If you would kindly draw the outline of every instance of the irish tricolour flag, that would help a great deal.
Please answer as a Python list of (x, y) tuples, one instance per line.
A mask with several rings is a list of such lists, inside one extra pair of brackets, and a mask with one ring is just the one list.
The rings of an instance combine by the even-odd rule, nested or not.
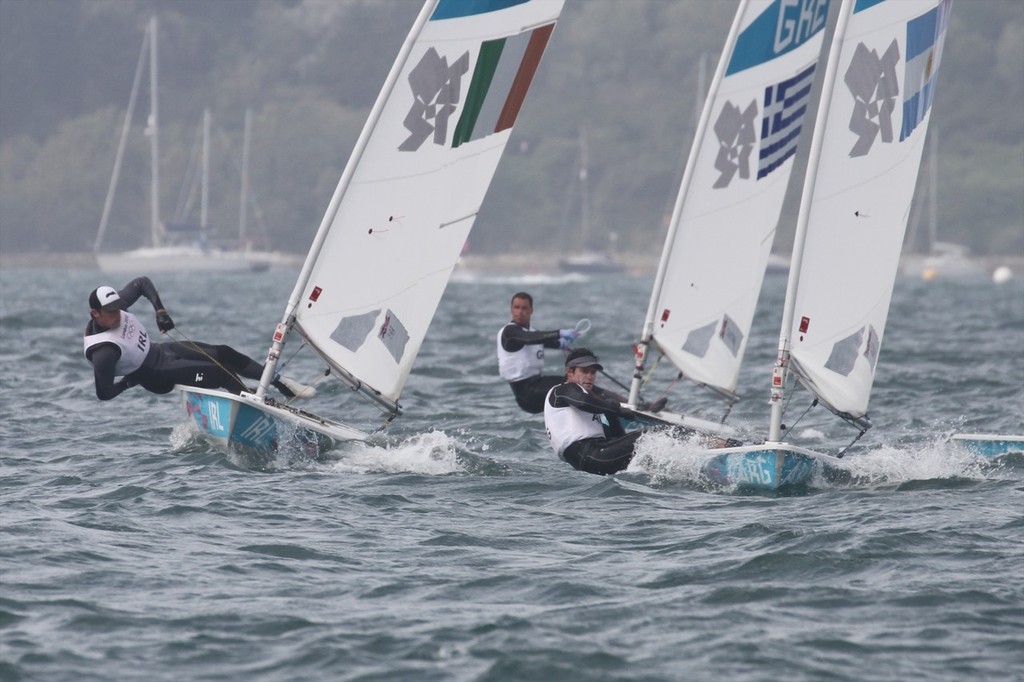
[(513, 126), (547, 43), (554, 27), (553, 23), (512, 36), (483, 42), (465, 99), (465, 103), (455, 129), (452, 141), (452, 147), (508, 129)]

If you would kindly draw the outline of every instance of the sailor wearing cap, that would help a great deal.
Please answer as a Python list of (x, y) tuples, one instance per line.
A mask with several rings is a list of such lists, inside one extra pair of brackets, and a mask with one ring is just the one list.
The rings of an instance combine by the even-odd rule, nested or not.
[[(138, 277), (119, 291), (107, 285), (98, 287), (89, 294), (90, 320), (84, 334), (84, 356), (93, 366), (97, 398), (110, 401), (132, 386), (139, 385), (154, 393), (169, 393), (176, 384), (210, 388), (219, 388), (239, 392), (246, 387), (240, 378), (260, 379), (263, 369), (260, 364), (229, 346), (190, 342), (154, 343), (141, 320), (126, 309), (143, 296), (153, 305), (159, 330), (164, 333), (174, 328), (174, 322), (167, 313), (153, 284), (148, 277)], [(273, 385), (287, 397), (309, 398), (315, 395), (315, 389), (278, 376)]]
[[(166, 312), (155, 288), (149, 278), (141, 277), (129, 283), (125, 288), (125, 298), (114, 287), (106, 286), (96, 287), (89, 295), (91, 321), (87, 327), (84, 338), (84, 350), (86, 358), (94, 365), (97, 397), (103, 400), (112, 399), (134, 384), (128, 377), (142, 367), (152, 347), (151, 339), (144, 325), (136, 316), (124, 309), (144, 295), (156, 309), (158, 326), (162, 332), (174, 327), (173, 322)], [(120, 381), (114, 384), (114, 376), (125, 377)]]
[(545, 426), (552, 446), (557, 455), (576, 469), (600, 475), (612, 474), (627, 468), (632, 458), (636, 441), (643, 432), (639, 430), (626, 434), (619, 418), (631, 419), (636, 415), (629, 409), (594, 393), (594, 381), (597, 371), (603, 369), (594, 353), (589, 348), (578, 348), (568, 354), (565, 364), (567, 381), (551, 389), (547, 395), (544, 405)]

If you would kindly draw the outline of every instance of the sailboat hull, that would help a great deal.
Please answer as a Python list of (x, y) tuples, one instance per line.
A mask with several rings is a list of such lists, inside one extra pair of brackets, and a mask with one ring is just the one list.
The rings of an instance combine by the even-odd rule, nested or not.
[(96, 255), (98, 267), (106, 274), (132, 274), (144, 272), (149, 274), (191, 272), (246, 272), (267, 270), (271, 264), (266, 255), (255, 252), (206, 250), (196, 247), (184, 246), (180, 247), (149, 247), (127, 252)]
[(762, 491), (777, 491), (789, 488), (811, 486), (818, 482), (839, 482), (849, 477), (847, 470), (838, 465), (836, 458), (809, 450), (780, 443), (710, 450), (711, 458), (701, 466), (704, 474), (713, 484)]
[(559, 269), (563, 272), (569, 273), (586, 274), (618, 273), (624, 271), (624, 266), (611, 255), (602, 253), (595, 253), (591, 254), (579, 254), (559, 260)]
[(1012, 453), (1024, 453), (1024, 436), (991, 434), (965, 434), (955, 434), (950, 438), (951, 442), (964, 448), (973, 454), (985, 457), (996, 457)]
[(370, 435), (343, 424), (329, 421), (306, 412), (282, 405), (257, 402), (251, 396), (241, 396), (217, 390), (177, 386), (181, 393), (186, 411), (194, 421), (201, 435), (221, 450), (262, 458), (273, 458), (280, 450), (285, 449), (312, 455), (318, 455), (343, 442), (366, 441)]

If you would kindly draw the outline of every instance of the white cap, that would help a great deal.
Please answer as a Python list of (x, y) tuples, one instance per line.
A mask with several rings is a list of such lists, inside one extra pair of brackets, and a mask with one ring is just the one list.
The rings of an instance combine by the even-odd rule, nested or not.
[(89, 298), (90, 306), (93, 310), (117, 310), (121, 309), (121, 300), (117, 290), (109, 286), (100, 286), (91, 293)]

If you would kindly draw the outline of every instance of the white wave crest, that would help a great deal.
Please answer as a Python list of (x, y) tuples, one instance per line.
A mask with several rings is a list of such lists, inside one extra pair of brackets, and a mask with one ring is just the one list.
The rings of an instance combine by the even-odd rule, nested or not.
[(430, 475), (441, 475), (464, 472), (465, 468), (458, 458), (458, 441), (439, 430), (413, 435), (400, 442), (382, 445), (366, 443), (351, 443), (333, 452), (339, 459), (328, 464), (332, 471), (351, 473), (416, 473)]
[(701, 467), (708, 457), (708, 451), (697, 436), (681, 439), (665, 432), (650, 432), (641, 437), (637, 442), (634, 457), (626, 471), (633, 473), (643, 473), (651, 476), (654, 481), (692, 482), (696, 483), (702, 480)]
[(869, 484), (899, 484), (914, 481), (923, 481), (949, 479), (961, 479), (982, 480), (990, 477), (992, 470), (985, 459), (971, 454), (941, 438), (931, 442), (912, 446), (901, 446), (883, 445), (848, 456), (843, 459), (856, 481)]

